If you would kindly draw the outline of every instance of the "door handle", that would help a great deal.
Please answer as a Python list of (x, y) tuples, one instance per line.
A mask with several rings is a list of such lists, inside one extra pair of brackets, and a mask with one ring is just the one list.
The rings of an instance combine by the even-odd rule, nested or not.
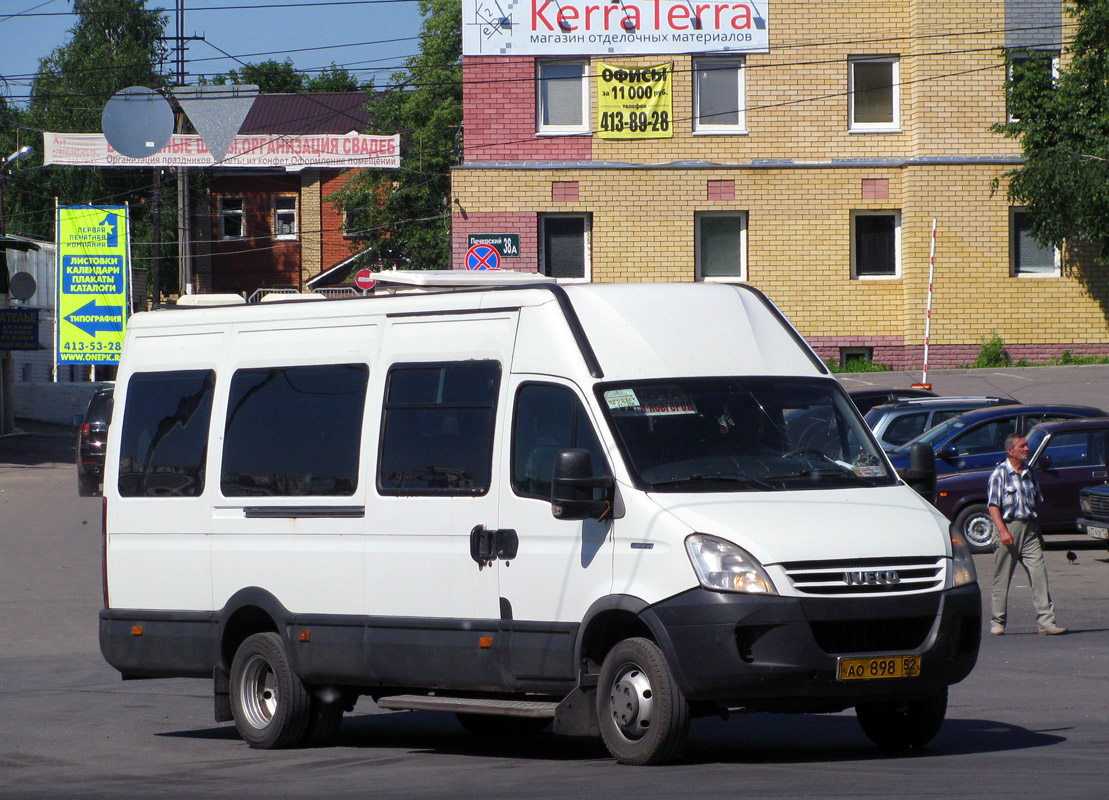
[(514, 529), (488, 529), (481, 525), (477, 525), (470, 532), (470, 556), (481, 567), (487, 566), (499, 558), (508, 561), (516, 557), (519, 543), (518, 536)]

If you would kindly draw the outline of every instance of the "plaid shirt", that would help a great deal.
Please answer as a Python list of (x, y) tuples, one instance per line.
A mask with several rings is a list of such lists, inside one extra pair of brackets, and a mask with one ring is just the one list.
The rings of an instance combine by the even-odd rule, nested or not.
[(1036, 502), (1044, 500), (1033, 472), (1026, 466), (1020, 474), (1014, 468), (1007, 457), (995, 469), (990, 477), (988, 487), (988, 506), (997, 506), (1000, 510), (1004, 521), (1036, 519)]

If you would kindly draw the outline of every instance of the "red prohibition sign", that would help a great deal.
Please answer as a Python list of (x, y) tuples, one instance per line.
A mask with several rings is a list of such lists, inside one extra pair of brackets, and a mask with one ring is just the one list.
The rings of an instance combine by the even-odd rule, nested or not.
[(478, 244), (469, 248), (466, 254), (466, 268), (471, 271), (476, 270), (498, 270), (500, 267), (500, 253), (492, 246), (485, 244)]

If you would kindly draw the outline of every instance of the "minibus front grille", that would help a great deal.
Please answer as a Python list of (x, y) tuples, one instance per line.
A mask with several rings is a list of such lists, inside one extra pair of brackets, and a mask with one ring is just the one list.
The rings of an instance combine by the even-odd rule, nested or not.
[(809, 624), (815, 640), (823, 652), (833, 655), (860, 653), (879, 653), (917, 650), (921, 648), (934, 623), (934, 617), (871, 619), (836, 621), (814, 621)]
[(807, 595), (832, 596), (852, 596), (901, 594), (941, 589), (945, 581), (945, 557), (901, 557), (878, 560), (860, 559), (829, 561), (788, 562), (781, 565), (795, 591)]

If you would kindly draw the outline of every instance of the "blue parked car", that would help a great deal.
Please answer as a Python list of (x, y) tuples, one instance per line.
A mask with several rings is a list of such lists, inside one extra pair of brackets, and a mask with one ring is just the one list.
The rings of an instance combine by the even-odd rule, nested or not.
[(921, 442), (928, 444), (936, 455), (937, 476), (994, 467), (1006, 456), (1004, 441), (1010, 433), (1026, 434), (1037, 424), (1080, 418), (1106, 417), (1106, 412), (1095, 407), (1057, 404), (1027, 404), (989, 407), (967, 412), (954, 417), (927, 431), (888, 454), (893, 466), (900, 471), (908, 467), (912, 445)]

